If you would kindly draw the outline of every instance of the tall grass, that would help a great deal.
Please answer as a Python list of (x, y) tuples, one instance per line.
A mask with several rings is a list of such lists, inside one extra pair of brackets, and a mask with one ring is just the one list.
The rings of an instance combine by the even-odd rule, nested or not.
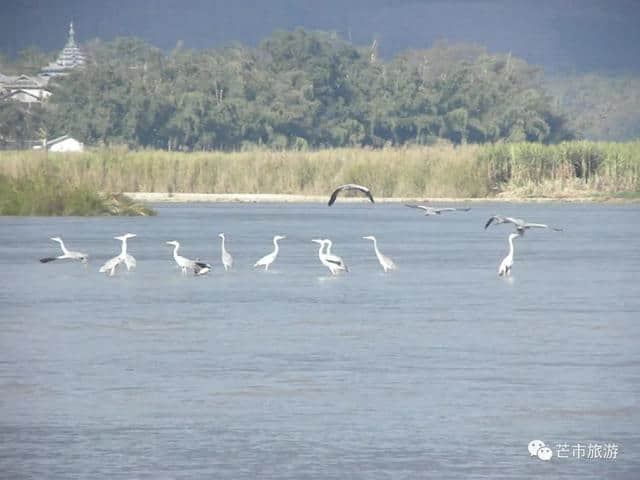
[(570, 195), (582, 192), (595, 194), (599, 193), (612, 194), (627, 192), (640, 192), (640, 141), (624, 143), (575, 141), (552, 145), (545, 145), (529, 143), (506, 144), (483, 147), (479, 160), (487, 165), (487, 176), (493, 185), (521, 196), (555, 196)]
[(42, 216), (61, 215), (86, 216), (99, 215), (155, 215), (154, 211), (144, 206), (136, 204), (126, 196), (115, 194), (99, 194), (84, 186), (76, 186), (40, 174), (13, 178), (0, 174), (0, 215), (38, 215)]
[(53, 179), (60, 178), (72, 185), (103, 191), (222, 193), (273, 193), (319, 195), (325, 194), (339, 184), (355, 182), (369, 185), (377, 196), (392, 197), (488, 197), (501, 192), (521, 196), (558, 196), (578, 194), (611, 194), (640, 191), (640, 142), (620, 143), (569, 142), (550, 146), (526, 143), (491, 145), (469, 145), (456, 147), (445, 145), (376, 150), (366, 149), (332, 149), (316, 151), (285, 151), (255, 150), (225, 153), (219, 152), (185, 153), (147, 150), (105, 149), (90, 152), (69, 154), (34, 152), (0, 152), (0, 173), (16, 178), (38, 176)]

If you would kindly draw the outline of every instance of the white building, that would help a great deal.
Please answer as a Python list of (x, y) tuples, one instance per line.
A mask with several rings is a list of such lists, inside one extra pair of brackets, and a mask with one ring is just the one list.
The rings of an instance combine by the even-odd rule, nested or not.
[[(65, 135), (46, 142), (45, 148), (51, 152), (84, 152), (84, 144), (73, 138), (68, 135)], [(44, 147), (42, 145), (38, 145), (33, 147), (33, 149), (40, 150)]]
[(67, 75), (72, 69), (81, 68), (85, 65), (85, 56), (75, 43), (74, 34), (73, 23), (71, 23), (69, 29), (69, 34), (67, 42), (65, 46), (58, 56), (57, 60), (51, 63), (42, 69), (39, 75), (35, 76), (22, 75), (16, 76), (8, 76), (0, 73), (0, 100), (17, 101), (27, 103), (37, 103), (46, 100), (52, 93), (46, 88), (51, 77)]
[(7, 76), (0, 74), (0, 89), (3, 93), (2, 100), (10, 100), (31, 103), (41, 102), (47, 99), (52, 93), (46, 88), (49, 80), (49, 77), (29, 76), (23, 74), (18, 76)]

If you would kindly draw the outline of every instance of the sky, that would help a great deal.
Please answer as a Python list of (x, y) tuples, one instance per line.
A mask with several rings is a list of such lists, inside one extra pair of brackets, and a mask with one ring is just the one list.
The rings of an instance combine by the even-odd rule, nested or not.
[(74, 22), (77, 40), (80, 44), (95, 38), (107, 41), (120, 36), (136, 36), (168, 52), (180, 41), (185, 47), (198, 49), (224, 46), (236, 42), (254, 46), (276, 30), (291, 30), (298, 27), (334, 31), (358, 45), (367, 45), (376, 39), (382, 56), (389, 57), (403, 50), (428, 48), (441, 39), (450, 43), (467, 42), (486, 46), (490, 52), (509, 52), (549, 71), (568, 72), (640, 72), (640, 0), (310, 0), (0, 0), (0, 53), (12, 56), (27, 46), (35, 46), (47, 52), (56, 52), (64, 46), (70, 21)]

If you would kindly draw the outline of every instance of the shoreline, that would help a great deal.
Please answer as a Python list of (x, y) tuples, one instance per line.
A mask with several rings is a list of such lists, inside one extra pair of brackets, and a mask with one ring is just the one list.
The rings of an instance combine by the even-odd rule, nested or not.
[[(324, 203), (328, 201), (329, 195), (266, 194), (222, 194), (200, 193), (137, 192), (122, 192), (136, 202), (163, 203)], [(632, 203), (639, 202), (640, 198), (622, 198), (613, 196), (535, 197), (520, 197), (504, 195), (503, 196), (475, 198), (421, 197), (374, 197), (377, 203), (554, 203)], [(358, 203), (366, 203), (370, 201), (363, 197), (341, 197), (339, 202)]]

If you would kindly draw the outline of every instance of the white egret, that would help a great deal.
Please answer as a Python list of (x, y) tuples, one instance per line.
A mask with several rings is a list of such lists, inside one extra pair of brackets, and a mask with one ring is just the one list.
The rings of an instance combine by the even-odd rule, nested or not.
[(458, 208), (450, 207), (438, 208), (429, 206), (413, 204), (404, 204), (409, 208), (422, 209), (425, 216), (437, 215), (441, 215), (442, 212), (457, 211), (470, 211), (471, 209), (470, 207)]
[(225, 248), (225, 234), (220, 232), (219, 236), (221, 239), (221, 259), (226, 272), (232, 267), (233, 263), (233, 258)]
[(277, 235), (273, 237), (274, 250), (270, 254), (266, 255), (260, 259), (254, 264), (254, 268), (260, 266), (264, 266), (266, 271), (268, 271), (269, 266), (274, 262), (277, 257), (279, 252), (279, 248), (278, 241), (287, 237), (285, 236)]
[(522, 235), (521, 233), (511, 233), (508, 238), (509, 244), (509, 252), (506, 257), (502, 261), (498, 270), (498, 276), (509, 276), (513, 265), (514, 249), (514, 245), (513, 240), (518, 237)]
[(332, 246), (332, 241), (329, 239), (323, 239), (326, 245), (326, 248), (324, 253), (326, 260), (338, 265), (338, 270), (349, 272), (348, 268), (346, 264), (342, 258), (336, 255), (332, 254), (331, 250)]
[(134, 257), (127, 253), (127, 241), (129, 238), (133, 238), (137, 236), (136, 234), (128, 233), (122, 236), (115, 237), (113, 238), (119, 240), (122, 242), (120, 254), (107, 261), (99, 270), (100, 274), (108, 271), (110, 276), (113, 276), (116, 268), (119, 264), (124, 263), (128, 271), (136, 267), (136, 261)]
[(329, 253), (323, 252), (324, 247), (329, 245), (330, 240), (326, 239), (312, 239), (312, 241), (320, 245), (318, 256), (322, 264), (326, 266), (330, 271), (333, 275), (337, 275), (341, 271), (348, 271), (344, 263), (341, 258), (336, 256)]
[(364, 239), (372, 240), (373, 242), (375, 253), (380, 264), (383, 268), (385, 273), (389, 270), (393, 270), (397, 269), (395, 263), (388, 257), (382, 254), (379, 250), (377, 244), (377, 240), (373, 235), (369, 236), (361, 237)]
[(371, 192), (369, 188), (360, 185), (354, 184), (346, 184), (339, 186), (331, 195), (327, 205), (331, 206), (335, 202), (338, 195), (341, 191), (355, 190), (359, 191), (365, 194), (373, 204), (375, 202)]
[(40, 263), (47, 263), (56, 260), (68, 259), (75, 260), (79, 260), (83, 263), (86, 263), (88, 260), (88, 254), (74, 251), (70, 251), (66, 248), (64, 243), (60, 237), (50, 237), (50, 239), (54, 241), (59, 243), (63, 254), (56, 257), (48, 257), (40, 259)]
[[(517, 232), (522, 235), (526, 232), (525, 231), (531, 228), (550, 228), (547, 224), (532, 223), (528, 223), (521, 219), (517, 218), (499, 215), (493, 215), (487, 221), (484, 228), (487, 229), (492, 223), (495, 224), (509, 223), (513, 224), (516, 228)], [(555, 231), (562, 231), (562, 228), (550, 227)]]
[(187, 258), (182, 256), (178, 255), (178, 251), (180, 247), (180, 243), (177, 241), (167, 241), (166, 243), (174, 246), (173, 253), (174, 259), (185, 275), (190, 271), (196, 276), (203, 275), (211, 271), (212, 267), (210, 264), (204, 262), (196, 261)]

